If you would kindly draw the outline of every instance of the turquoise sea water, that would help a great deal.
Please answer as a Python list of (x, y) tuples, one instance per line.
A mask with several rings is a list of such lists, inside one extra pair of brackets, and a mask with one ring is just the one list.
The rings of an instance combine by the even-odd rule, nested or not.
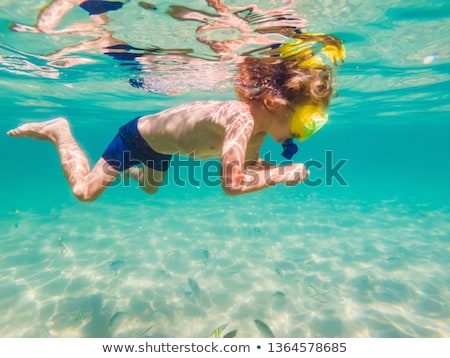
[[(47, 143), (0, 136), (0, 154), (4, 161), (0, 184), (0, 337), (207, 337), (218, 327), (227, 323), (224, 333), (237, 329), (236, 337), (262, 337), (266, 334), (253, 321), (260, 320), (269, 326), (275, 337), (450, 337), (450, 159), (450, 94), (450, 7), (447, 1), (360, 0), (288, 2), (263, 0), (253, 2), (263, 10), (291, 5), (307, 21), (306, 30), (335, 34), (345, 41), (347, 56), (335, 79), (338, 96), (332, 101), (329, 124), (303, 145), (294, 160), (331, 166), (346, 160), (339, 172), (343, 182), (317, 166), (311, 169), (311, 178), (323, 180), (321, 185), (280, 186), (240, 197), (226, 197), (215, 181), (181, 184), (173, 174), (155, 197), (146, 195), (134, 184), (113, 186), (95, 203), (79, 203), (70, 193), (53, 147)], [(70, 120), (75, 135), (94, 163), (119, 127), (136, 116), (155, 112), (193, 100), (235, 98), (228, 76), (231, 64), (214, 61), (214, 51), (196, 39), (197, 21), (178, 21), (166, 13), (176, 1), (152, 1), (157, 9), (146, 9), (135, 0), (128, 1), (120, 10), (108, 13), (111, 21), (105, 26), (117, 38), (136, 48), (190, 49), (196, 59), (185, 65), (162, 50), (158, 63), (138, 70), (127, 61), (106, 56), (97, 48), (64, 54), (54, 62), (50, 54), (82, 44), (94, 37), (88, 34), (52, 34), (10, 31), (11, 22), (32, 26), (45, 1), (28, 0), (18, 7), (15, 1), (0, 0), (0, 130), (1, 134), (21, 123), (65, 116)], [(57, 29), (94, 21), (81, 8), (75, 8), (66, 15)], [(281, 146), (268, 140), (262, 149), (273, 161), (280, 161)], [(206, 34), (220, 40), (238, 36), (233, 28), (221, 29)], [(214, 13), (203, 1), (195, 0), (188, 7)], [(130, 86), (129, 78), (146, 80), (147, 90)], [(82, 59), (87, 63), (64, 67), (62, 59)], [(225, 2), (233, 7), (249, 5), (241, 0)], [(200, 178), (200, 167), (193, 173)]]

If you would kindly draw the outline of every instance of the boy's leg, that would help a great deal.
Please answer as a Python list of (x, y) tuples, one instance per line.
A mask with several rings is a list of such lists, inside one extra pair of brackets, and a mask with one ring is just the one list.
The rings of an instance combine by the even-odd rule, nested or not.
[(156, 193), (160, 186), (163, 182), (167, 172), (165, 171), (160, 171), (150, 168), (144, 164), (141, 168), (137, 167), (132, 167), (127, 170), (127, 174), (139, 183), (141, 189), (148, 194), (152, 194)]
[(93, 201), (112, 183), (119, 173), (116, 169), (113, 169), (102, 157), (97, 163), (91, 172), (87, 157), (76, 142), (71, 132), (68, 121), (64, 117), (60, 117), (53, 120), (37, 123), (27, 123), (12, 130), (7, 133), (9, 136), (18, 137), (30, 138), (49, 141), (53, 143), (57, 149), (64, 174), (68, 181), (74, 195), (81, 201)]

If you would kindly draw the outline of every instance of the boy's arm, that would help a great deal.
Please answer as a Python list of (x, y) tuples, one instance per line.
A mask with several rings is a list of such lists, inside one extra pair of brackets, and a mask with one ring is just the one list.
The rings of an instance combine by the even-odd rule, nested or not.
[(269, 168), (275, 165), (266, 161), (260, 157), (260, 149), (264, 142), (266, 138), (267, 134), (265, 133), (259, 133), (251, 138), (247, 146), (245, 160), (244, 168), (246, 169), (249, 167), (260, 167)]
[(71, 10), (77, 1), (73, 0), (53, 0), (40, 10), (37, 16), (36, 26), (29, 26), (17, 23), (13, 23), (10, 27), (11, 31), (24, 32), (39, 32), (52, 33), (53, 31), (67, 12)]
[(10, 26), (11, 30), (19, 32), (42, 32), (50, 34), (63, 34), (67, 33), (72, 34), (78, 34), (83, 35), (84, 33), (91, 34), (102, 29), (98, 27), (108, 23), (109, 19), (105, 13), (90, 13), (91, 17), (94, 21), (94, 23), (83, 23), (75, 24), (59, 30), (55, 30), (56, 28), (67, 13), (72, 10), (75, 5), (79, 5), (83, 3), (88, 3), (87, 1), (79, 0), (53, 0), (40, 10), (37, 16), (37, 20), (35, 26), (29, 26), (15, 23)]
[(60, 22), (66, 13), (69, 12), (78, 1), (74, 0), (53, 0), (38, 13), (37, 19), (36, 28), (40, 31), (48, 33), (52, 32)]
[(261, 166), (263, 161), (260, 157), (260, 149), (266, 137), (266, 133), (258, 133), (250, 138), (246, 148), (244, 168), (251, 166)]
[(250, 121), (246, 123), (242, 122), (226, 132), (223, 148), (221, 162), (221, 170), (222, 186), (225, 193), (229, 195), (238, 195), (252, 192), (260, 190), (282, 183), (289, 185), (294, 185), (305, 181), (309, 173), (303, 164), (295, 164), (284, 166), (254, 166), (246, 162), (247, 145), (252, 131), (252, 126)]

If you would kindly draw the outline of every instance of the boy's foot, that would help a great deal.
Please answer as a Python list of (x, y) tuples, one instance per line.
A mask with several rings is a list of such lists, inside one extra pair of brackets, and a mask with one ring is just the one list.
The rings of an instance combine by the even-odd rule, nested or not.
[(41, 122), (27, 123), (7, 132), (7, 135), (14, 137), (27, 138), (32, 138), (38, 140), (46, 140), (53, 141), (56, 139), (56, 135), (64, 131), (70, 131), (69, 124), (67, 120), (63, 117), (59, 117), (50, 121)]
[(8, 26), (9, 30), (19, 32), (32, 32), (37, 33), (41, 31), (35, 27), (17, 23), (15, 23), (14, 22)]

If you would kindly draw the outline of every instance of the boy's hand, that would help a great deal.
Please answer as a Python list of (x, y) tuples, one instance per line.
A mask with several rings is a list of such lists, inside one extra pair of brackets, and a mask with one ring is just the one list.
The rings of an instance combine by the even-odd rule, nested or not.
[(284, 181), (287, 186), (291, 186), (296, 185), (305, 181), (311, 172), (306, 168), (304, 164), (292, 164), (292, 165), (281, 167), (280, 170), (284, 177)]

